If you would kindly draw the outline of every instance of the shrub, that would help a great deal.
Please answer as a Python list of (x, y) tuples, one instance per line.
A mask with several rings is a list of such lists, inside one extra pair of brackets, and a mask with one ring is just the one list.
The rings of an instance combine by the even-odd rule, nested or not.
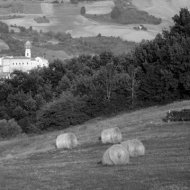
[(4, 120), (0, 120), (0, 138), (7, 138), (14, 137), (21, 133), (22, 131), (21, 127), (18, 125), (14, 119), (11, 119), (7, 121), (8, 120), (2, 119)]
[(35, 133), (41, 133), (40, 129), (34, 124), (32, 123), (34, 123), (30, 118), (26, 117), (22, 119), (18, 121), (18, 122), (21, 127), (23, 131), (23, 132), (28, 134), (30, 133), (34, 134)]
[(149, 15), (147, 12), (139, 10), (135, 8), (119, 9), (121, 8), (115, 7), (112, 11), (110, 16), (111, 16), (112, 19), (117, 20), (117, 22), (124, 24), (153, 24), (157, 25), (161, 23), (162, 21), (162, 19), (160, 18), (158, 18), (152, 15)]
[(85, 7), (81, 7), (80, 13), (81, 15), (85, 15), (86, 14), (86, 10)]
[(163, 118), (163, 121), (167, 122), (174, 121), (190, 121), (190, 109), (184, 109), (180, 111), (174, 111), (176, 110), (170, 111), (168, 111), (166, 116), (167, 117)]
[(34, 18), (34, 22), (35, 21), (38, 23), (49, 23), (51, 21), (45, 16), (41, 17)]
[(114, 7), (111, 13), (111, 18), (113, 19), (117, 19), (121, 16), (121, 12), (119, 8), (118, 7)]
[(62, 94), (60, 98), (50, 103), (45, 105), (39, 112), (37, 115), (37, 126), (38, 126), (40, 130), (51, 130), (68, 128), (69, 126), (79, 124), (89, 119), (89, 117), (85, 112), (85, 102), (81, 99), (83, 98), (73, 96), (71, 93), (67, 92)]

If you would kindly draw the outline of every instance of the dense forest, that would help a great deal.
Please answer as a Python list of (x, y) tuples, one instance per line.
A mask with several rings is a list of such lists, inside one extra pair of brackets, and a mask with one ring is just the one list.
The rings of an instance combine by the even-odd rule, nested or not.
[[(48, 130), (63, 129), (73, 125), (79, 124), (92, 118), (111, 114), (115, 114), (121, 111), (127, 111), (151, 105), (162, 104), (176, 100), (185, 99), (189, 99), (190, 95), (190, 24), (190, 12), (185, 8), (180, 10), (179, 14), (173, 17), (174, 24), (169, 31), (163, 31), (162, 34), (158, 34), (154, 40), (150, 41), (144, 41), (129, 54), (124, 54), (117, 56), (110, 52), (104, 52), (98, 55), (83, 55), (66, 61), (55, 60), (46, 68), (33, 70), (29, 73), (25, 73), (20, 71), (15, 71), (12, 75), (11, 79), (3, 79), (0, 84), (0, 119), (4, 121), (0, 123), (0, 134), (3, 138), (7, 134), (18, 134), (13, 132), (15, 127), (6, 128), (1, 126), (16, 126), (15, 131), (29, 133), (40, 132)], [(11, 129), (9, 133), (5, 130)]]

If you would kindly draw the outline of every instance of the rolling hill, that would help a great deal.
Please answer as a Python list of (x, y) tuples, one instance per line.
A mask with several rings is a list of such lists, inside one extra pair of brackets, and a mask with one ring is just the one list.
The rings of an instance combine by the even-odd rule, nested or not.
[[(65, 131), (72, 131), (78, 136), (80, 143), (80, 147), (69, 151), (55, 149), (55, 139), (57, 135), (64, 131), (60, 131), (52, 132), (42, 135), (27, 137), (23, 137), (8, 141), (4, 141), (0, 142), (0, 189), (3, 190), (7, 189), (11, 190), (26, 189), (34, 190), (39, 189), (50, 189), (54, 190), (63, 189), (111, 189), (140, 190), (186, 190), (190, 189), (190, 145), (189, 141), (190, 137), (190, 131), (189, 122), (179, 123), (163, 123), (162, 118), (168, 110), (173, 109), (178, 110), (184, 108), (190, 108), (190, 101), (177, 102), (164, 106), (157, 106), (128, 113), (124, 113), (111, 118), (104, 119), (102, 118), (96, 119), (79, 126), (74, 126)], [(108, 124), (111, 126), (117, 126), (121, 129), (124, 139), (137, 138), (142, 140), (146, 148), (146, 156), (131, 159), (130, 164), (125, 166), (111, 167), (104, 167), (96, 163), (101, 159), (103, 153), (110, 145), (101, 145), (98, 141), (98, 137), (102, 128), (99, 123)]]

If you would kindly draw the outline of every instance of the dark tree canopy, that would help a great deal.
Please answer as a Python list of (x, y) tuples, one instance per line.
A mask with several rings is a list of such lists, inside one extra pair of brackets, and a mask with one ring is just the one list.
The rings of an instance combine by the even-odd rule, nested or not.
[(80, 13), (81, 15), (85, 15), (86, 13), (86, 9), (83, 5), (83, 7), (81, 7)]
[(190, 99), (190, 48), (190, 14), (187, 8), (180, 10), (179, 15), (173, 16), (174, 24), (169, 31), (163, 31), (162, 34), (158, 34), (154, 40), (141, 42), (131, 54), (124, 54), (117, 56), (108, 51), (103, 52), (98, 55), (81, 55), (66, 61), (55, 60), (46, 68), (37, 69), (26, 73), (19, 71), (15, 71), (10, 79), (1, 80), (0, 87), (0, 120), (3, 120), (2, 125), (2, 131), (4, 131), (7, 121), (14, 118), (24, 133), (38, 132), (41, 130), (65, 129), (71, 125), (79, 124), (91, 118), (121, 111), (157, 104), (161, 104), (181, 99)]

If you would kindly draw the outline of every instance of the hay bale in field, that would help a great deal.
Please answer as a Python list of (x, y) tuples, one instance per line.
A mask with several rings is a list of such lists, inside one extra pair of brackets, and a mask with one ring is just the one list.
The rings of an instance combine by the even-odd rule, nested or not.
[(121, 145), (128, 151), (130, 156), (133, 157), (141, 156), (145, 154), (145, 148), (143, 144), (140, 140), (136, 139), (131, 139), (133, 140), (129, 140), (122, 142), (121, 141)]
[(129, 154), (127, 150), (121, 145), (119, 144), (115, 144), (117, 145), (112, 145), (111, 147), (107, 149), (103, 156), (102, 160), (102, 164), (105, 165), (125, 165), (129, 163)]
[(59, 149), (63, 149), (61, 148), (66, 149), (71, 149), (77, 146), (78, 145), (78, 141), (77, 138), (74, 133), (66, 133), (62, 134), (58, 136), (57, 135), (56, 143), (56, 147)]
[(116, 144), (121, 142), (122, 140), (122, 135), (120, 129), (117, 127), (112, 128), (106, 129), (101, 132), (101, 136), (100, 140), (101, 140), (103, 144), (109, 143)]

